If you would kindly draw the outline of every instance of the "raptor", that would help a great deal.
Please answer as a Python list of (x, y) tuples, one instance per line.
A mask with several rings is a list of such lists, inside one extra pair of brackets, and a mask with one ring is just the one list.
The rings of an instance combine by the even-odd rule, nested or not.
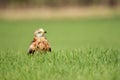
[(36, 52), (42, 53), (51, 52), (51, 48), (49, 43), (45, 35), (47, 32), (43, 29), (41, 28), (37, 30), (34, 32), (34, 37), (29, 47), (28, 54), (34, 54)]

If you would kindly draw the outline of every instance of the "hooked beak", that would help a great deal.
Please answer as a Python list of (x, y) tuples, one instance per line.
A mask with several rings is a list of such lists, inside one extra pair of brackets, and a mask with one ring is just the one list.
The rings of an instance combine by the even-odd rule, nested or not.
[(43, 33), (48, 33), (46, 31)]

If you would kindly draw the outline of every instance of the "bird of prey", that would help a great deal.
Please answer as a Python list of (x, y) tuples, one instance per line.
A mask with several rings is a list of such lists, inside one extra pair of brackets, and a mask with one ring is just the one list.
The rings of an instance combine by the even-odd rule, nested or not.
[(33, 40), (30, 45), (28, 52), (28, 54), (34, 54), (34, 52), (38, 52), (42, 53), (51, 52), (51, 48), (49, 43), (47, 39), (46, 38), (45, 34), (48, 33), (43, 29), (41, 28), (39, 29), (34, 32), (34, 36)]

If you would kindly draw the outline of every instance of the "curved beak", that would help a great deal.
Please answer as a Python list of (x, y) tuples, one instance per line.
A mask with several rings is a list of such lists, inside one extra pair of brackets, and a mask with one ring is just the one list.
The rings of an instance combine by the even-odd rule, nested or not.
[(47, 33), (45, 30), (44, 33)]

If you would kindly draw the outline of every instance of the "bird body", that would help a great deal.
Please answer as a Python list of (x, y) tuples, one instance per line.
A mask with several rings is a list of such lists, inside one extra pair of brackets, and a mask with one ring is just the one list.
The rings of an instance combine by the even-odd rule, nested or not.
[(40, 29), (36, 31), (35, 30), (33, 41), (32, 41), (30, 46), (29, 49), (28, 53), (31, 54), (35, 54), (33, 53), (37, 51), (38, 52), (49, 52), (47, 51), (51, 52), (51, 48), (49, 43), (45, 36), (46, 31), (42, 30), (44, 29)]

